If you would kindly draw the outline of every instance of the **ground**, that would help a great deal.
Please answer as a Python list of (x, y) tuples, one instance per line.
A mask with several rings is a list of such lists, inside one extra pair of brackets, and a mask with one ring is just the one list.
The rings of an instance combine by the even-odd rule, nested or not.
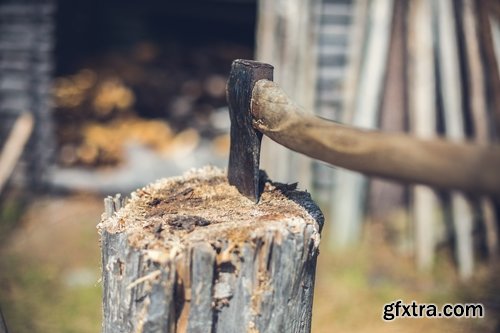
[[(343, 332), (499, 332), (498, 317), (500, 310), (500, 285), (494, 274), (495, 263), (483, 263), (472, 281), (465, 283), (457, 282), (455, 270), (446, 253), (441, 254), (435, 271), (422, 274), (416, 273), (411, 258), (403, 257), (385, 245), (380, 236), (381, 230), (377, 225), (371, 225), (361, 246), (342, 254), (333, 254), (327, 247), (328, 242), (323, 239), (318, 265), (313, 313), (313, 333)], [(96, 226), (103, 211), (102, 197), (98, 195), (71, 194), (66, 195), (38, 197), (25, 207), (19, 205), (16, 198), (5, 200), (0, 217), (0, 304), (11, 332), (99, 332), (101, 322), (100, 248)], [(422, 303), (434, 303), (483, 302), (486, 306), (486, 317), (481, 319), (399, 319), (386, 323), (381, 319), (383, 304), (399, 299), (407, 303), (413, 300)]]

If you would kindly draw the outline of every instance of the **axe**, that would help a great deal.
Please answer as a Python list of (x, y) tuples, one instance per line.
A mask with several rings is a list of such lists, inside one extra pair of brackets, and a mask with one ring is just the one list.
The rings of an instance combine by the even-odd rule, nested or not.
[(292, 150), (333, 165), (370, 175), (407, 183), (419, 183), (442, 189), (455, 189), (470, 193), (500, 196), (500, 146), (450, 142), (442, 139), (422, 140), (409, 135), (359, 129), (323, 119), (307, 114), (289, 98), (277, 84), (273, 82), (273, 69), (271, 65), (254, 61), (238, 59), (233, 62), (226, 89), (231, 122), (228, 179), (230, 184), (236, 186), (240, 193), (257, 203), (260, 195), (259, 163), (261, 139), (264, 134), (276, 142)]

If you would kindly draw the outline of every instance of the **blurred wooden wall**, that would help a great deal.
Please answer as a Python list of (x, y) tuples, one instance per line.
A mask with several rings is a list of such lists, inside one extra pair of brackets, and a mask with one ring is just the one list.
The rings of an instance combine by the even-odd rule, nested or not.
[(31, 190), (39, 189), (44, 187), (48, 169), (52, 162), (54, 147), (50, 100), (53, 63), (53, 54), (55, 27), (55, 1), (51, 0), (16, 1), (10, 0), (0, 1), (0, 139), (5, 139), (17, 118), (23, 113), (31, 113), (35, 124), (29, 147), (24, 155), (23, 161), (17, 170), (21, 171), (18, 178)]
[[(500, 4), (492, 0), (439, 0), (321, 0), (309, 2), (296, 0), (289, 2), (260, 2), (257, 41), (257, 58), (276, 65), (276, 81), (301, 105), (323, 117), (360, 127), (407, 133), (422, 138), (444, 137), (453, 141), (473, 141), (482, 145), (497, 142), (500, 131), (500, 84), (498, 64), (500, 60)], [(407, 186), (378, 179), (369, 179), (358, 174), (297, 157), (277, 145), (266, 143), (263, 165), (273, 179), (290, 182), (299, 181), (299, 188), (310, 188), (329, 216), (331, 248), (345, 250), (358, 244), (367, 223), (382, 222), (393, 245), (403, 254), (414, 256), (417, 265), (422, 271), (433, 268), (437, 246), (445, 245), (452, 248), (460, 276), (465, 279), (473, 274), (477, 262), (496, 257), (498, 253), (498, 202), (486, 197), (471, 197), (459, 192), (436, 191), (423, 185)]]

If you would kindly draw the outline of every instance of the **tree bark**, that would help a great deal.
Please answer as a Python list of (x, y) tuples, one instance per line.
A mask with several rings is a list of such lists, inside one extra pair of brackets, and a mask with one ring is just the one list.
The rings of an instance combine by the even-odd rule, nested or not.
[(321, 212), (306, 192), (297, 191), (290, 185), (267, 182), (258, 205), (239, 194), (236, 189), (228, 184), (225, 174), (220, 170), (205, 168), (177, 178), (162, 180), (135, 192), (124, 206), (120, 197), (105, 199), (106, 212), (100, 225), (103, 273), (103, 332), (309, 332), (311, 327), (311, 314), (316, 260), (323, 217)]

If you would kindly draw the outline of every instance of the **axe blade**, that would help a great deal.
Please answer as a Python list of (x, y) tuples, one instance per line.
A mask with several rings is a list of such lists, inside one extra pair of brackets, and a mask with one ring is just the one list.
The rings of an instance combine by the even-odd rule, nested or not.
[(253, 128), (252, 122), (251, 105), (252, 90), (256, 82), (262, 79), (273, 80), (273, 66), (264, 63), (248, 60), (239, 59), (233, 61), (226, 89), (227, 100), (229, 109), (231, 123), (230, 134), (230, 150), (228, 170), (228, 179), (230, 184), (236, 186), (240, 193), (257, 203), (260, 197), (259, 178), (259, 163), (262, 134)]

